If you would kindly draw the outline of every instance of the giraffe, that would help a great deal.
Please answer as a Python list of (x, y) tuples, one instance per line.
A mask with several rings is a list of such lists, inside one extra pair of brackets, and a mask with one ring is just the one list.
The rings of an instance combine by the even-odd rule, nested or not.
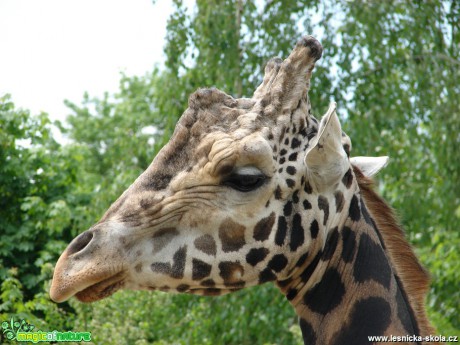
[[(59, 303), (73, 296), (85, 303), (108, 297), (120, 289), (146, 289), (214, 296), (273, 281), (292, 305), (297, 315), (305, 344), (370, 344), (368, 336), (390, 335), (401, 336), (426, 336), (434, 333), (425, 313), (424, 300), (429, 284), (428, 275), (417, 259), (391, 209), (373, 189), (371, 177), (386, 165), (388, 157), (350, 157), (351, 140), (341, 129), (334, 102), (319, 122), (312, 114), (308, 94), (313, 67), (322, 54), (322, 45), (313, 36), (304, 36), (297, 44), (287, 59), (272, 58), (266, 65), (263, 81), (251, 98), (236, 99), (215, 88), (199, 89), (189, 97), (189, 106), (178, 122), (171, 138), (150, 165), (110, 207), (97, 224), (75, 238), (62, 254), (56, 265), (50, 291), (51, 298)], [(428, 343), (417, 338), (406, 343)]]

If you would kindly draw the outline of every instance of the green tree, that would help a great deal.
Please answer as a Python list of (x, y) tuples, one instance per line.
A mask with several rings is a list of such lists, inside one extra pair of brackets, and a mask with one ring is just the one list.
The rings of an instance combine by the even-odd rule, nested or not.
[(65, 313), (50, 301), (44, 287), (52, 275), (52, 265), (68, 242), (76, 233), (71, 231), (76, 219), (71, 210), (78, 201), (79, 195), (71, 188), (77, 178), (79, 169), (78, 163), (82, 158), (81, 153), (72, 146), (61, 147), (52, 137), (52, 125), (45, 112), (33, 117), (27, 110), (16, 109), (9, 96), (5, 95), (0, 98), (0, 276), (1, 287), (0, 312), (1, 319), (15, 315), (36, 319), (49, 320), (51, 325), (66, 323), (64, 318), (51, 317)]
[(108, 207), (135, 179), (150, 163), (155, 154), (162, 145), (161, 141), (163, 125), (156, 111), (154, 102), (157, 82), (156, 71), (144, 77), (136, 77), (128, 78), (122, 75), (119, 93), (110, 96), (106, 94), (102, 99), (91, 98), (85, 93), (81, 106), (67, 101), (66, 103), (72, 113), (68, 118), (68, 125), (65, 132), (72, 141), (79, 144), (87, 153), (85, 162), (82, 163), (85, 174), (80, 176), (79, 185), (91, 194), (92, 202), (83, 212), (88, 216), (80, 231), (82, 231), (92, 225)]

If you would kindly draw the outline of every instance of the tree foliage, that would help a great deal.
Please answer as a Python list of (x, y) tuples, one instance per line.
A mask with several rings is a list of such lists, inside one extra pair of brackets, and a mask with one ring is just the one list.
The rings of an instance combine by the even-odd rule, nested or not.
[[(174, 0), (175, 10), (168, 22), (165, 48), (166, 64), (140, 77), (121, 76), (119, 92), (99, 98), (83, 97), (81, 104), (66, 102), (71, 113), (66, 124), (51, 123), (46, 114), (31, 116), (28, 111), (16, 108), (7, 95), (0, 99), (0, 269), (1, 292), (0, 318), (19, 314), (46, 328), (77, 328), (92, 331), (98, 344), (165, 344), (172, 343), (203, 344), (221, 342), (239, 344), (273, 342), (288, 344), (300, 343), (294, 312), (274, 288), (266, 285), (216, 299), (166, 295), (158, 293), (124, 292), (89, 306), (74, 302), (58, 305), (49, 301), (47, 291), (53, 265), (66, 244), (77, 234), (92, 225), (121, 193), (147, 166), (172, 133), (175, 123), (186, 107), (188, 95), (199, 87), (215, 86), (235, 96), (250, 96), (261, 80), (264, 63), (274, 56), (286, 57), (300, 36), (307, 33), (318, 37), (324, 46), (324, 52), (315, 69), (310, 96), (314, 112), (318, 118), (331, 100), (337, 101), (343, 125), (353, 142), (352, 155), (389, 155), (392, 163), (379, 175), (379, 188), (388, 201), (397, 209), (408, 236), (433, 278), (432, 287), (427, 301), (431, 318), (442, 334), (459, 334), (460, 323), (457, 313), (460, 308), (460, 253), (460, 149), (460, 86), (459, 33), (460, 7), (457, 1), (391, 1), (355, 2), (274, 0), (261, 3), (253, 0), (197, 1), (194, 10), (186, 8), (181, 0)], [(53, 134), (57, 127), (71, 139), (64, 144), (58, 143)]]

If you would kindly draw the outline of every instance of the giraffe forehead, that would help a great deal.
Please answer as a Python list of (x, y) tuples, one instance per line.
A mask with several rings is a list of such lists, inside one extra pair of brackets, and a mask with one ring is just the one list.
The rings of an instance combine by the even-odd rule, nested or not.
[(253, 133), (241, 139), (236, 139), (232, 134), (218, 132), (208, 135), (200, 146), (198, 146), (195, 152), (190, 154), (189, 169), (177, 174), (172, 180), (170, 184), (171, 190), (176, 192), (201, 185), (207, 186), (214, 185), (219, 185), (223, 178), (228, 175), (237, 168), (251, 166), (255, 167), (269, 177), (273, 176), (275, 169), (275, 163), (272, 157), (272, 149), (266, 138), (259, 132)]
[(158, 191), (166, 189), (170, 183), (172, 179), (182, 172), (191, 170), (196, 164), (207, 160), (207, 156), (214, 142), (227, 133), (235, 120), (237, 114), (231, 113), (229, 117), (222, 123), (217, 120), (222, 116), (215, 116), (216, 112), (210, 112), (208, 108), (195, 110), (189, 108), (180, 119), (170, 140), (161, 150), (147, 169), (140, 178), (138, 186), (142, 190)]
[(226, 160), (232, 160), (234, 165), (235, 164), (242, 166), (250, 164), (261, 165), (265, 160), (270, 160), (272, 149), (264, 135), (265, 130), (251, 133), (247, 132), (245, 136), (242, 136), (241, 133), (222, 136), (216, 140), (214, 140), (208, 156), (210, 162), (214, 164), (218, 164)]

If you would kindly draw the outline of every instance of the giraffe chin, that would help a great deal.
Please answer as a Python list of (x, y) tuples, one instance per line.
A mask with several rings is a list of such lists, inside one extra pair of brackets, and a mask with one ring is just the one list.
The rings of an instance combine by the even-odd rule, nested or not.
[(97, 301), (105, 298), (110, 296), (123, 287), (124, 285), (125, 274), (122, 272), (121, 272), (102, 281), (92, 285), (76, 293), (75, 296), (80, 302), (88, 303)]

